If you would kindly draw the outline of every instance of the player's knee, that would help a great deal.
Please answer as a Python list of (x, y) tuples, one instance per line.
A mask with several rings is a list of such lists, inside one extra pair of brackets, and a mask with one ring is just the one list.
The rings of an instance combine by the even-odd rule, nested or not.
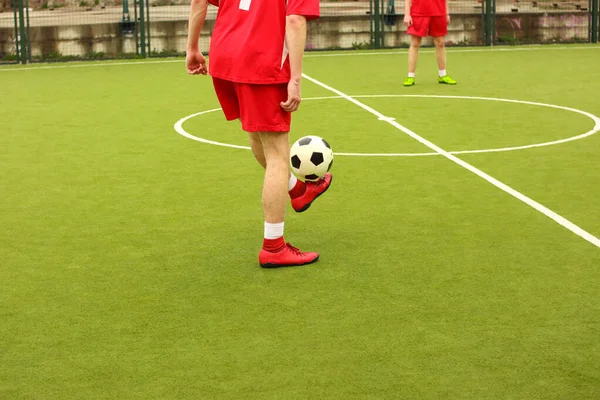
[(411, 47), (414, 49), (419, 49), (421, 45), (421, 39), (420, 37), (416, 37), (414, 36), (411, 41)]
[(445, 43), (444, 38), (440, 37), (436, 37), (434, 40), (434, 43), (437, 48), (443, 48), (445, 47)]

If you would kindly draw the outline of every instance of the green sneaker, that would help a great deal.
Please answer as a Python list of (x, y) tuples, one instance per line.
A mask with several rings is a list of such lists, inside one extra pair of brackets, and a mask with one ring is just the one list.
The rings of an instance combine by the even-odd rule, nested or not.
[(438, 78), (438, 82), (441, 84), (456, 85), (457, 83), (456, 81), (447, 75)]
[(404, 82), (403, 85), (409, 87), (407, 86), (411, 86), (415, 85), (415, 78), (413, 77), (407, 77)]

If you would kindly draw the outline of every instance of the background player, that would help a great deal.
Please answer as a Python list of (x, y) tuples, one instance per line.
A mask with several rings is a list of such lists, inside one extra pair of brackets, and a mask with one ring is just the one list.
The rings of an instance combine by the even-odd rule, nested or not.
[[(306, 210), (314, 200), (328, 189), (332, 178), (330, 173), (316, 183), (303, 183), (289, 172), (289, 162), (291, 113), (297, 110), (301, 101), (302, 64), (306, 38), (306, 19), (318, 18), (320, 14), (319, 0), (210, 0), (210, 3), (219, 7), (210, 47), (210, 71), (215, 91), (227, 120), (241, 119), (243, 131), (248, 132), (250, 144), (255, 157), (265, 170), (262, 200), (265, 221), (263, 247), (259, 254), (259, 262), (262, 267), (269, 268), (310, 264), (320, 258), (316, 252), (304, 253), (283, 240), (285, 212), (289, 195), (293, 207), (298, 213)], [(200, 33), (207, 14), (208, 0), (191, 0), (186, 63), (188, 72), (193, 75), (208, 73), (206, 61), (198, 47)]]
[(404, 86), (411, 86), (415, 84), (415, 73), (419, 50), (421, 43), (423, 37), (432, 36), (435, 44), (438, 69), (438, 82), (442, 84), (448, 84), (453, 85), (458, 83), (446, 74), (446, 55), (444, 39), (447, 34), (447, 29), (450, 19), (447, 0), (406, 0), (405, 5), (405, 12), (404, 23), (408, 26), (407, 33), (411, 35), (411, 43), (408, 55), (408, 76), (404, 82)]

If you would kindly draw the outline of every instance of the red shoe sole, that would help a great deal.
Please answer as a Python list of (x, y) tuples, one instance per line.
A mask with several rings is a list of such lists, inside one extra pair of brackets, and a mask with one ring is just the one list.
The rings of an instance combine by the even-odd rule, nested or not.
[(298, 213), (301, 213), (309, 209), (313, 202), (322, 195), (329, 189), (331, 185), (333, 180), (333, 176), (331, 176), (331, 179), (329, 184), (325, 190), (316, 196), (315, 197), (311, 202), (305, 205), (305, 206), (298, 210), (294, 210)]
[(298, 264), (278, 264), (270, 263), (260, 264), (261, 267), (270, 269), (284, 267), (302, 266), (307, 265), (314, 263), (319, 260), (319, 256), (316, 257), (316, 258), (310, 261), (304, 263)]

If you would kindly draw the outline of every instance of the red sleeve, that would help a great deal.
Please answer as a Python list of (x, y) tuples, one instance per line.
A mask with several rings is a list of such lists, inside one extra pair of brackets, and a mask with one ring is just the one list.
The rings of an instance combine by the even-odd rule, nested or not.
[(306, 17), (307, 20), (315, 19), (320, 17), (320, 0), (289, 0), (287, 6), (287, 15), (300, 15)]
[(219, 0), (208, 0), (209, 3), (213, 5), (218, 7), (219, 5)]

